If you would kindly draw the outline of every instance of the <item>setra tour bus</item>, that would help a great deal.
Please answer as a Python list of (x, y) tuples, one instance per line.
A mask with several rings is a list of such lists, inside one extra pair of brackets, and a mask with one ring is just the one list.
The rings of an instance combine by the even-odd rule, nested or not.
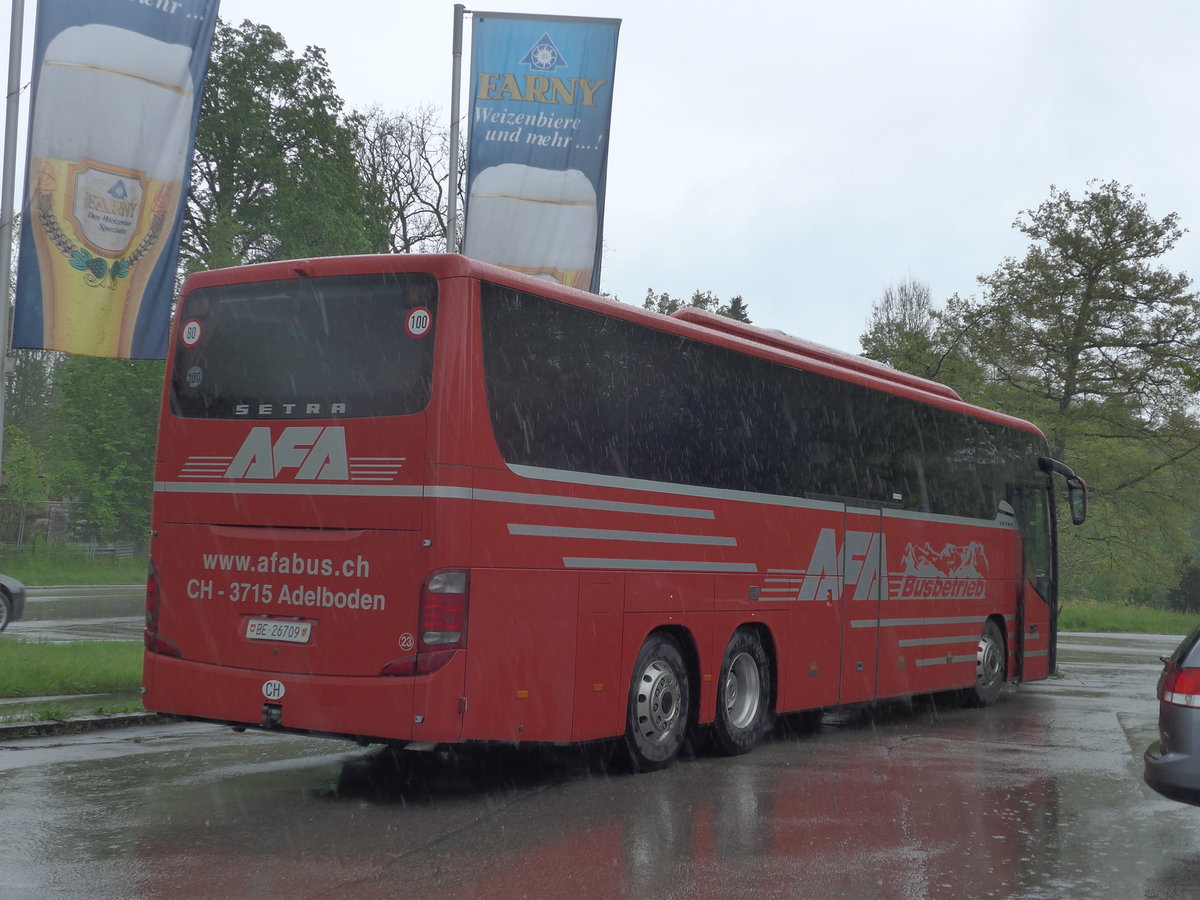
[(634, 770), (664, 768), (699, 731), (723, 754), (749, 752), (779, 715), (947, 690), (978, 706), (995, 702), (1005, 680), (1040, 680), (1054, 671), (1058, 595), (1054, 474), (1064, 477), (1073, 521), (1083, 521), (1087, 489), (1027, 422), (969, 405), (949, 388), (848, 354), (690, 308), (666, 316), (455, 255), (392, 255), (277, 262), (195, 274), (184, 285), (173, 330), (159, 431), (146, 614), (143, 692), (146, 709), (232, 725), (424, 747), (471, 741), (566, 743), (614, 739)]

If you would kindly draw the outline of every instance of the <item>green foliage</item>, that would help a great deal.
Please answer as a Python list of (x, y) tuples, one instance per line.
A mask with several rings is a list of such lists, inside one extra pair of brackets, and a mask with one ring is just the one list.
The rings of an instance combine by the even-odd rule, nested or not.
[(34, 445), (18, 426), (11, 425), (4, 428), (4, 480), (0, 492), (5, 498), (20, 499), (43, 496), (45, 478), (39, 453)]
[(161, 360), (122, 360), (87, 357), (65, 357), (55, 371), (55, 390), (58, 408), (65, 424), (56, 481), (49, 486), (52, 495), (77, 498), (85, 501), (84, 516), (92, 523), (102, 541), (124, 538), (142, 541), (148, 533), (158, 411), (164, 371)]
[(862, 341), (868, 356), (951, 385), (967, 400), (1036, 422), (1047, 434), (1052, 452), (1088, 481), (1092, 509), (1085, 527), (1060, 527), (1064, 597), (1100, 597), (1127, 603), (1166, 604), (1181, 572), (1181, 561), (1194, 551), (1197, 516), (1192, 500), (1200, 486), (1200, 428), (1194, 403), (1200, 360), (1196, 337), (1200, 327), (1200, 303), (1186, 274), (1169, 272), (1159, 262), (1184, 233), (1175, 214), (1153, 218), (1144, 200), (1116, 182), (1091, 183), (1081, 199), (1056, 188), (1039, 208), (1022, 212), (1013, 225), (1031, 240), (1024, 257), (1006, 259), (993, 273), (979, 278), (985, 292), (981, 299), (951, 297), (942, 310), (934, 309), (923, 286), (908, 282), (878, 303)]
[(687, 303), (666, 293), (655, 294), (652, 288), (647, 291), (642, 305), (645, 309), (669, 315), (686, 306), (693, 307), (747, 323), (753, 322), (748, 315), (748, 306), (740, 295), (733, 297), (728, 303), (724, 303), (711, 292), (696, 290)]
[(874, 306), (865, 332), (859, 337), (864, 356), (903, 371), (954, 387), (964, 399), (980, 402), (986, 381), (982, 367), (964, 354), (959, 325), (953, 313), (961, 302), (957, 296), (950, 299), (944, 312), (933, 306), (928, 284), (908, 279), (886, 289), (882, 297)]
[(1065, 603), (1060, 611), (1059, 630), (1071, 632), (1164, 634), (1183, 636), (1191, 631), (1197, 623), (1195, 615), (1135, 605), (1125, 605), (1081, 600)]
[(277, 259), (384, 251), (389, 237), (377, 194), (366, 186), (355, 157), (356, 133), (340, 116), (343, 104), (335, 89), (323, 50), (310, 46), (297, 57), (278, 33), (245, 20), (238, 28), (219, 20), (203, 97), (184, 232), (183, 255), (190, 270)]

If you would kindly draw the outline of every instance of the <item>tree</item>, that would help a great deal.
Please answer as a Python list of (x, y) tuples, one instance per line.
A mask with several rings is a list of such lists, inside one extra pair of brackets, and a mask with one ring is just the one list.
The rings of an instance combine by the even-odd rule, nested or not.
[(1194, 544), (1190, 531), (1196, 519), (1192, 501), (1200, 472), (1200, 428), (1195, 415), (1197, 358), (1196, 335), (1200, 327), (1200, 303), (1186, 274), (1169, 272), (1159, 261), (1183, 235), (1176, 214), (1153, 218), (1142, 198), (1115, 182), (1092, 182), (1079, 200), (1055, 187), (1041, 207), (1024, 211), (1013, 225), (1032, 240), (1023, 259), (1008, 258), (990, 275), (980, 277), (983, 299), (962, 301), (946, 312), (962, 336), (967, 353), (986, 373), (985, 403), (1038, 423), (1049, 436), (1051, 453), (1076, 468), (1092, 488), (1092, 514), (1088, 527), (1063, 531), (1067, 593), (1155, 602), (1163, 600)]
[(55, 396), (65, 424), (55, 448), (59, 458), (48, 490), (54, 495), (83, 499), (82, 515), (91, 523), (102, 540), (121, 538), (143, 540), (148, 533), (154, 467), (157, 418), (165, 365), (159, 360), (123, 360), (64, 355), (55, 370)]
[(237, 28), (218, 20), (201, 108), (189, 194), (185, 214), (182, 257), (190, 270), (285, 258), (382, 251), (388, 246), (380, 198), (365, 183), (356, 161), (356, 132), (339, 118), (342, 109), (322, 49), (310, 46), (297, 58), (279, 33), (247, 21)]
[(1055, 187), (1040, 208), (1025, 211), (1013, 225), (1033, 241), (1023, 259), (1008, 258), (995, 272), (979, 279), (985, 290), (982, 301), (965, 305), (960, 314), (973, 355), (987, 364), (993, 380), (1009, 389), (1013, 398), (1053, 417), (1048, 423), (1053, 453), (1064, 458), (1073, 434), (1139, 431), (1148, 438), (1188, 406), (1198, 386), (1196, 336), (1200, 328), (1200, 304), (1185, 273), (1172, 273), (1156, 262), (1176, 245), (1183, 232), (1175, 212), (1155, 220), (1143, 200), (1116, 182), (1092, 183), (1079, 201)]
[(935, 309), (928, 284), (910, 278), (887, 288), (873, 307), (866, 331), (859, 337), (864, 356), (900, 370), (949, 385), (965, 398), (980, 399), (983, 374), (979, 365), (967, 358), (964, 352), (962, 326), (955, 314), (963, 302), (956, 295), (948, 301), (946, 311)]
[(666, 293), (655, 294), (652, 288), (647, 291), (642, 305), (645, 309), (669, 315), (686, 306), (712, 312), (747, 323), (751, 323), (748, 313), (748, 306), (740, 295), (734, 297), (728, 303), (724, 303), (710, 291), (701, 291), (697, 289), (687, 303)]
[[(392, 253), (445, 252), (447, 236), (447, 197), (449, 182), (449, 129), (441, 123), (441, 111), (424, 105), (414, 111), (386, 115), (378, 106), (351, 115), (349, 122), (356, 132), (358, 162), (365, 178), (379, 196), (389, 235), (389, 248)], [(462, 210), (465, 153), (460, 152), (460, 159), (455, 169), (455, 184)]]

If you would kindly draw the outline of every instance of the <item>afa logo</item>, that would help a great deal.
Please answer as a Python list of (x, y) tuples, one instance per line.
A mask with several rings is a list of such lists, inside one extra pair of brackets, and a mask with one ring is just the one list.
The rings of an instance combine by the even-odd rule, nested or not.
[(229, 479), (273, 479), (288, 469), (294, 469), (295, 480), (345, 480), (350, 476), (344, 427), (292, 427), (284, 428), (278, 439), (273, 441), (270, 427), (253, 427), (222, 477)]

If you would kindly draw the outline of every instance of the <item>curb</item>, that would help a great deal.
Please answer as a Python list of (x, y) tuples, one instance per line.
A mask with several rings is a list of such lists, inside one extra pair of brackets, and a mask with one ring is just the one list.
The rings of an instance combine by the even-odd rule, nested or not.
[(177, 717), (155, 713), (127, 713), (123, 714), (92, 716), (82, 716), (69, 719), (7, 723), (0, 724), (0, 740), (11, 740), (49, 736), (68, 735), (125, 727), (165, 724), (184, 721)]

